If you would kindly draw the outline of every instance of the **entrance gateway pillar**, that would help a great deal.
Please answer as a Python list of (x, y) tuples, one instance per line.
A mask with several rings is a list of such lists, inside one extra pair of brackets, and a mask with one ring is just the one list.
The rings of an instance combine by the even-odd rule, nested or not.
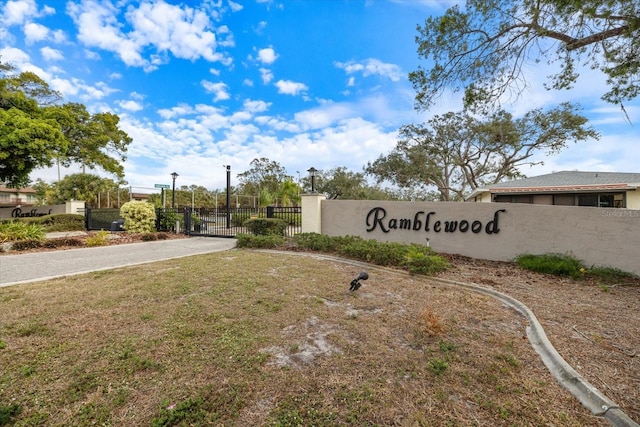
[(321, 233), (321, 202), (327, 198), (323, 195), (318, 193), (301, 194), (302, 222), (302, 233)]

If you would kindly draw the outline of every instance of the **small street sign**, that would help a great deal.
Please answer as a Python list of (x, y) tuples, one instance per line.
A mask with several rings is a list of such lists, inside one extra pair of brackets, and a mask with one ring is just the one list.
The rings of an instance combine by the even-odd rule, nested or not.
[(154, 184), (154, 187), (157, 188), (169, 189), (170, 187), (170, 185), (166, 184)]

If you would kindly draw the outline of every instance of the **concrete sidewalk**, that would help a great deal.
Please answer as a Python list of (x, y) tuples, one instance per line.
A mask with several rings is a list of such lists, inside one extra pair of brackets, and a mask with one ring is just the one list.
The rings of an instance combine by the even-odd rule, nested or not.
[(59, 277), (140, 264), (232, 249), (236, 243), (236, 239), (226, 238), (194, 237), (190, 238), (88, 248), (0, 256), (0, 287), (55, 278)]

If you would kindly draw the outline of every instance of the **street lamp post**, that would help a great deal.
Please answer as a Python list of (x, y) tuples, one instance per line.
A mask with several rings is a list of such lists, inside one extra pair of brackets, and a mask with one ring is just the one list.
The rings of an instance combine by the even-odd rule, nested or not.
[(230, 222), (231, 218), (230, 205), (230, 192), (231, 170), (231, 166), (229, 165), (225, 165), (226, 171), (226, 227), (228, 230), (231, 226)]
[(310, 174), (309, 175), (311, 180), (311, 193), (315, 193), (316, 192), (315, 185), (315, 180), (318, 170), (313, 167), (312, 167), (306, 171)]
[(174, 172), (170, 174), (173, 180), (172, 197), (172, 208), (175, 208), (175, 183), (176, 179), (179, 175), (178, 173)]

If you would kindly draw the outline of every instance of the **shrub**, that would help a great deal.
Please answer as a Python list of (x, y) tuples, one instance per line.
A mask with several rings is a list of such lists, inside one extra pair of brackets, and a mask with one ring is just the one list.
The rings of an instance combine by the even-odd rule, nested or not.
[(231, 223), (233, 226), (238, 227), (242, 226), (247, 220), (251, 219), (251, 212), (247, 211), (248, 212), (237, 212), (232, 214), (231, 217)]
[(154, 241), (158, 240), (158, 236), (154, 233), (145, 233), (141, 236), (141, 240), (144, 241)]
[(159, 230), (164, 231), (175, 231), (176, 223), (177, 222), (179, 223), (181, 228), (184, 227), (184, 214), (180, 214), (174, 211), (170, 210), (160, 210)]
[(284, 244), (285, 240), (283, 236), (277, 235), (262, 235), (242, 234), (238, 234), (236, 246), (240, 248), (267, 248), (271, 249), (276, 248)]
[(286, 230), (287, 224), (284, 220), (275, 218), (251, 218), (243, 223), (243, 226), (247, 228), (252, 234), (257, 235), (277, 235), (284, 236)]
[(337, 252), (337, 240), (329, 236), (316, 233), (299, 233), (294, 236), (292, 240), (299, 248), (316, 251), (327, 252)]
[(52, 214), (39, 217), (35, 217), (21, 218), (20, 220), (30, 224), (36, 224), (41, 226), (46, 232), (65, 231), (82, 231), (86, 229), (85, 222), (85, 218), (83, 215), (75, 214)]
[(634, 274), (620, 270), (616, 268), (610, 267), (592, 267), (584, 272), (585, 276), (595, 277), (606, 282), (618, 282), (627, 279), (635, 278), (636, 276)]
[(42, 227), (36, 224), (31, 224), (21, 221), (13, 221), (9, 222), (0, 223), (0, 242), (28, 240), (37, 241), (44, 241), (46, 236)]
[(537, 272), (564, 276), (568, 276), (574, 278), (580, 278), (583, 267), (579, 260), (569, 255), (555, 254), (546, 254), (540, 255), (524, 254), (517, 257), (516, 261), (519, 266), (525, 269)]
[(15, 241), (11, 243), (11, 249), (16, 251), (20, 251), (38, 248), (43, 246), (43, 241), (39, 240), (27, 239)]
[(373, 239), (367, 240), (357, 236), (328, 236), (315, 233), (301, 233), (294, 236), (291, 241), (294, 245), (301, 249), (331, 253), (384, 266), (394, 266), (404, 268), (415, 274), (430, 275), (445, 270), (449, 267), (448, 261), (436, 253), (429, 247), (416, 244), (406, 244), (390, 242), (379, 242)]
[(85, 242), (86, 246), (92, 247), (99, 246), (104, 246), (109, 244), (109, 232), (105, 231), (106, 230), (102, 230), (91, 236), (86, 238)]
[(138, 233), (153, 232), (155, 231), (155, 222), (156, 216), (154, 206), (150, 203), (139, 201), (130, 201), (123, 205), (120, 210), (121, 215), (124, 220), (124, 229), (130, 232)]
[(44, 242), (42, 247), (49, 248), (55, 248), (68, 246), (77, 247), (83, 245), (83, 241), (77, 238), (57, 238), (55, 239), (49, 239)]
[(417, 245), (414, 244), (410, 246), (405, 256), (404, 264), (412, 274), (432, 275), (447, 269), (450, 265), (446, 259), (438, 255), (429, 247)]

